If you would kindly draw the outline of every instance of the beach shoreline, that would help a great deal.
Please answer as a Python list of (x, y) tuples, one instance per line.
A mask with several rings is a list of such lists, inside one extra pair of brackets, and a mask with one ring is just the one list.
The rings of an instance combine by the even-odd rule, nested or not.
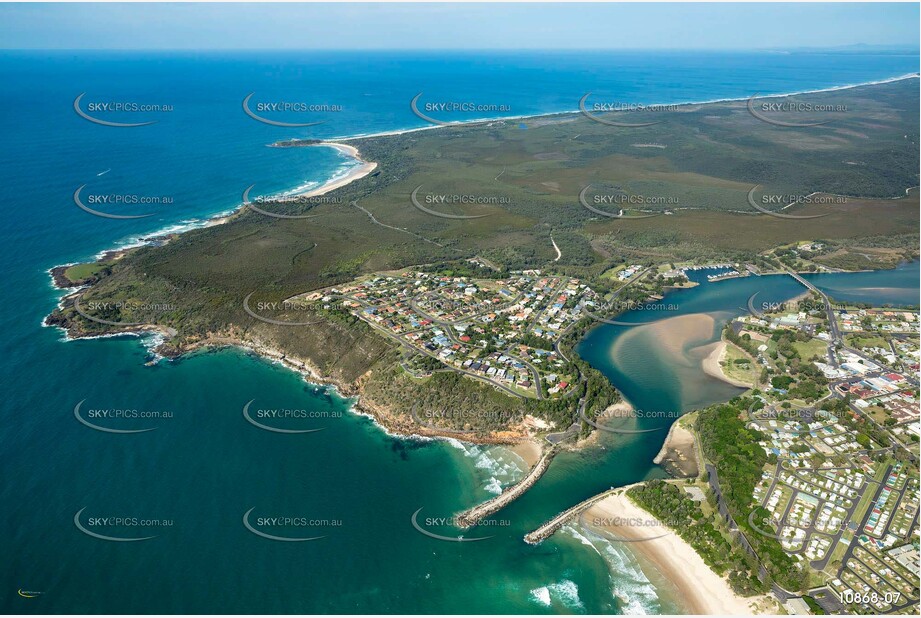
[[(363, 139), (396, 136), (416, 132), (438, 129), (462, 127), (469, 124), (549, 118), (583, 114), (579, 109), (552, 112), (472, 119), (443, 125), (432, 125), (384, 131), (374, 133), (342, 136), (331, 138), (330, 141), (339, 143)], [(916, 72), (883, 79), (823, 88), (782, 93), (760, 95), (758, 99), (768, 99), (833, 92), (869, 86), (879, 85), (914, 79), (921, 79), (921, 75)], [(670, 103), (657, 102), (643, 104), (649, 107), (656, 106), (690, 107), (723, 103), (739, 103), (748, 101), (751, 97), (728, 97), (699, 101), (689, 101)]]
[[(201, 219), (184, 224), (172, 224), (149, 233), (127, 240), (126, 244), (118, 245), (99, 251), (93, 256), (93, 260), (119, 259), (133, 250), (153, 245), (164, 245), (183, 233), (225, 224), (241, 213), (248, 206), (244, 201), (232, 208)], [(326, 141), (310, 145), (316, 147), (331, 147), (345, 157), (352, 159), (358, 163), (341, 176), (329, 178), (316, 188), (277, 195), (281, 199), (318, 197), (346, 186), (369, 175), (378, 168), (377, 162), (365, 161), (356, 146), (330, 141)], [(65, 290), (73, 288), (80, 284), (68, 285), (63, 273), (69, 267), (83, 263), (89, 263), (88, 260), (55, 265), (47, 269), (54, 289)]]
[(707, 356), (702, 360), (701, 365), (704, 372), (708, 375), (732, 385), (748, 389), (753, 388), (754, 385), (733, 378), (727, 375), (723, 370), (721, 364), (725, 358), (729, 344), (725, 340), (721, 340), (710, 345), (711, 350)]
[(695, 478), (701, 474), (701, 467), (699, 461), (695, 435), (692, 430), (684, 426), (683, 418), (679, 418), (672, 424), (660, 450), (654, 459), (652, 463), (663, 466), (671, 476), (678, 478)]
[[(236, 347), (251, 351), (265, 360), (278, 363), (298, 373), (309, 383), (332, 388), (343, 396), (355, 398), (349, 410), (368, 418), (387, 435), (410, 440), (453, 440), (486, 445), (512, 445), (511, 449), (531, 467), (540, 457), (542, 446), (531, 437), (511, 432), (492, 432), (482, 437), (435, 430), (413, 424), (363, 396), (360, 382), (345, 384), (322, 374), (306, 360), (289, 356), (277, 349), (251, 341), (230, 338), (201, 341), (183, 350), (182, 356), (207, 348)], [(744, 599), (733, 593), (726, 582), (706, 567), (699, 555), (675, 534), (670, 534), (687, 547), (676, 549), (668, 539), (656, 544), (657, 539), (632, 544), (672, 582), (674, 577), (683, 583), (674, 586), (689, 597), (687, 604), (697, 613), (732, 614), (752, 614), (750, 604), (746, 608)], [(422, 130), (444, 128), (440, 125), (409, 130), (346, 138), (315, 145), (332, 147), (341, 154), (358, 162), (339, 178), (329, 179), (318, 187), (294, 195), (305, 197), (317, 197), (344, 187), (373, 173), (378, 168), (378, 163), (364, 161), (358, 148), (341, 142), (406, 133)], [(704, 373), (737, 386), (751, 388), (750, 384), (742, 383), (725, 375), (720, 365), (726, 353), (726, 341), (712, 343), (713, 348), (702, 362)], [(906, 79), (917, 79), (916, 74), (888, 80), (799, 93), (771, 95), (759, 98), (783, 97), (860, 87)], [(228, 214), (215, 215), (199, 226), (185, 231), (219, 225), (230, 221), (247, 206), (242, 203)], [(611, 498), (622, 498), (625, 503), (611, 506), (622, 517), (627, 516), (620, 511), (652, 517), (634, 504), (624, 493)], [(149, 334), (158, 327), (152, 325), (105, 336)], [(536, 118), (579, 114), (575, 111), (525, 116), (520, 118)], [(693, 556), (704, 566), (713, 578), (719, 579), (722, 585), (703, 576)], [(703, 105), (747, 99), (726, 99), (683, 105)], [(606, 513), (604, 505), (606, 500), (590, 508)], [(494, 119), (497, 122), (516, 119), (507, 117)], [(627, 537), (626, 531), (618, 531), (619, 536)], [(63, 289), (55, 279), (56, 288)], [(461, 127), (469, 123), (460, 123), (455, 127)], [(708, 581), (702, 585), (701, 578)]]
[(510, 447), (509, 450), (522, 459), (529, 469), (533, 468), (540, 459), (543, 450), (540, 442), (532, 438), (528, 438)]
[[(445, 125), (433, 125), (363, 134), (335, 137), (309, 144), (312, 147), (331, 147), (345, 156), (357, 160), (360, 164), (341, 178), (330, 178), (314, 189), (301, 192), (293, 191), (287, 196), (306, 197), (317, 197), (345, 186), (366, 176), (376, 170), (377, 163), (363, 160), (357, 147), (344, 142), (373, 138), (395, 136), (427, 130), (462, 127), (466, 125), (513, 120), (524, 120), (579, 115), (581, 110), (571, 110), (524, 115), (477, 119)], [(202, 220), (184, 224), (172, 224), (136, 238), (128, 243), (99, 251), (93, 258), (97, 261), (108, 253), (128, 251), (153, 244), (157, 241), (168, 242), (174, 236), (197, 229), (202, 229), (226, 223), (245, 208), (245, 202), (211, 215)], [(759, 99), (778, 98), (801, 95), (816, 94), (891, 83), (913, 79), (921, 79), (921, 74), (910, 73), (882, 79), (831, 87), (760, 96)], [(668, 103), (674, 106), (695, 106), (748, 101), (746, 97), (736, 98), (723, 98), (692, 102)], [(63, 289), (55, 280), (54, 270), (86, 262), (79, 261), (55, 265), (47, 269), (55, 288)], [(663, 102), (648, 105), (665, 105)], [(906, 193), (914, 187), (908, 187)]]
[(378, 166), (377, 162), (365, 161), (356, 147), (346, 144), (335, 142), (321, 142), (315, 146), (329, 146), (344, 156), (358, 162), (358, 164), (350, 169), (340, 178), (328, 180), (315, 189), (292, 195), (299, 197), (316, 197), (346, 186), (372, 173)]
[[(687, 542), (656, 518), (633, 502), (626, 493), (626, 488), (624, 490), (605, 498), (585, 511), (583, 520), (590, 529), (607, 538), (629, 542), (629, 549), (649, 568), (653, 568), (672, 586), (689, 613), (716, 615), (756, 615), (755, 605), (762, 601), (762, 597), (745, 598), (734, 592), (726, 579), (716, 574)], [(640, 521), (645, 525), (635, 525)]]
[[(312, 147), (321, 146), (333, 148), (340, 154), (357, 162), (346, 174), (329, 179), (319, 186), (299, 193), (289, 193), (290, 196), (317, 197), (346, 186), (373, 173), (379, 164), (362, 159), (360, 150), (349, 142), (367, 138), (397, 135), (415, 131), (452, 127), (457, 128), (471, 123), (488, 121), (493, 122), (532, 118), (548, 118), (578, 114), (579, 110), (469, 121), (450, 125), (436, 125), (377, 133), (336, 138), (309, 144)], [(527, 432), (509, 432), (517, 435), (509, 440), (506, 436), (482, 440), (474, 436), (434, 430), (420, 427), (406, 427), (404, 420), (394, 418), (384, 410), (374, 410), (374, 402), (363, 402), (362, 406), (372, 409), (362, 412), (372, 417), (387, 431), (397, 435), (413, 437), (434, 437), (489, 444), (515, 444), (521, 440), (531, 439)], [(134, 249), (156, 243), (165, 244), (184, 232), (223, 224), (233, 219), (247, 206), (244, 202), (232, 210), (222, 212), (203, 221), (183, 226), (173, 224), (166, 228), (140, 237), (135, 243), (98, 252), (97, 257), (116, 254), (120, 257)], [(765, 96), (760, 98), (780, 97), (833, 91), (888, 83), (910, 79), (919, 79), (916, 73), (869, 82)], [(65, 286), (60, 269), (73, 264), (52, 267), (48, 271), (54, 287), (65, 292), (61, 297), (60, 302), (81, 291), (83, 286)], [(137, 326), (111, 335), (146, 335), (159, 330), (153, 326)], [(675, 105), (695, 106), (733, 102), (743, 102), (745, 98), (727, 98), (696, 102), (680, 103)], [(311, 371), (308, 378), (321, 384), (330, 384), (331, 380)], [(244, 341), (229, 341), (219, 345), (231, 345), (253, 349), (253, 345)], [(274, 356), (285, 356), (276, 350), (266, 352), (265, 356), (271, 360), (278, 360)], [(79, 334), (75, 335), (65, 328), (67, 338), (80, 338)], [(715, 377), (734, 383), (723, 375), (720, 369)], [(47, 322), (47, 317), (42, 323), (46, 326), (60, 326)], [(704, 363), (713, 371), (713, 361)], [(198, 344), (186, 351), (192, 352)], [(176, 356), (167, 352), (163, 356)], [(297, 364), (290, 367), (298, 371)], [(534, 458), (528, 450), (529, 460)], [(258, 343), (255, 349), (260, 354)], [(335, 385), (342, 389), (345, 385)], [(718, 356), (715, 361), (718, 369)]]
[[(233, 336), (211, 336), (188, 345), (181, 350), (172, 349), (164, 342), (153, 351), (162, 357), (170, 360), (201, 352), (230, 348), (234, 348), (252, 353), (268, 362), (277, 363), (301, 375), (304, 380), (311, 385), (331, 388), (341, 397), (354, 400), (350, 409), (355, 414), (367, 417), (388, 436), (404, 439), (421, 440), (455, 440), (472, 444), (506, 446), (526, 463), (530, 469), (543, 453), (541, 443), (525, 429), (493, 431), (482, 434), (472, 434), (427, 427), (396, 415), (388, 408), (369, 399), (364, 395), (360, 378), (353, 383), (345, 382), (323, 373), (307, 359), (290, 355), (261, 341)], [(150, 335), (154, 328), (142, 326), (130, 331), (119, 332), (112, 335)]]

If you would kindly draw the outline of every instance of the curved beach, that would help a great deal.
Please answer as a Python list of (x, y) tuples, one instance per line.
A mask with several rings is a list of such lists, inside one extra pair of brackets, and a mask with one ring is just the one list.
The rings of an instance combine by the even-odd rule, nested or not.
[[(607, 537), (629, 541), (629, 549), (645, 564), (645, 568), (653, 568), (675, 587), (689, 613), (717, 615), (754, 615), (761, 612), (757, 606), (765, 604), (763, 597), (746, 598), (735, 593), (729, 585), (728, 581), (711, 570), (693, 548), (675, 533), (659, 534), (650, 534), (650, 530), (670, 530), (649, 513), (635, 504), (623, 491), (605, 498), (587, 510), (584, 520), (588, 522), (602, 520), (606, 525), (589, 525), (592, 529)], [(647, 526), (619, 525), (614, 522), (637, 521), (649, 522)]]
[(735, 379), (725, 374), (721, 364), (725, 359), (727, 351), (728, 343), (724, 341), (720, 341), (710, 345), (710, 353), (703, 359), (702, 364), (703, 371), (710, 376), (724, 381), (735, 386), (746, 388), (752, 388), (752, 384)]
[(346, 144), (334, 142), (324, 142), (316, 145), (321, 146), (328, 146), (333, 148), (342, 154), (357, 161), (357, 165), (348, 170), (346, 174), (341, 177), (328, 180), (318, 187), (314, 189), (297, 194), (302, 197), (315, 197), (343, 187), (366, 176), (372, 172), (377, 168), (377, 162), (369, 162), (362, 159), (360, 153), (356, 147)]

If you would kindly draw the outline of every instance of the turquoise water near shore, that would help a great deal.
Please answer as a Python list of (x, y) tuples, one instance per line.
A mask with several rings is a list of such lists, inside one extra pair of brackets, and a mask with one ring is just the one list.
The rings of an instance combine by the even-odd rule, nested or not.
[[(131, 337), (58, 343), (55, 364), (68, 375), (86, 375), (81, 365), (90, 354), (98, 378), (51, 391), (39, 382), (21, 390), (14, 423), (4, 427), (5, 463), (20, 473), (4, 482), (4, 551), (3, 578), (21, 588), (45, 592), (37, 602), (7, 598), (8, 607), (21, 611), (88, 611), (102, 606), (115, 611), (182, 611), (383, 612), (440, 612), (448, 605), (472, 612), (680, 612), (680, 601), (651, 586), (627, 549), (591, 536), (575, 524), (536, 548), (521, 543), (521, 536), (567, 506), (605, 489), (665, 474), (651, 462), (673, 418), (638, 420), (636, 428), (661, 427), (661, 431), (638, 435), (601, 436), (598, 447), (559, 456), (545, 477), (521, 499), (466, 537), (496, 536), (471, 543), (448, 543), (425, 537), (411, 528), (410, 517), (418, 508), (425, 529), (455, 537), (457, 530), (425, 519), (449, 516), (520, 476), (521, 464), (504, 449), (388, 437), (371, 420), (348, 412), (351, 403), (327, 389), (310, 385), (288, 369), (236, 350), (196, 354), (175, 362), (144, 366), (148, 353)], [(578, 352), (609, 376), (639, 410), (683, 410), (733, 397), (741, 391), (661, 355), (661, 343), (634, 328), (602, 325), (585, 338)], [(704, 313), (715, 316), (714, 339), (721, 321), (743, 312), (744, 302), (757, 290), (771, 303), (799, 295), (804, 288), (787, 276), (729, 279), (667, 294), (661, 312), (635, 311), (620, 317), (625, 321), (654, 321)], [(114, 435), (91, 430), (73, 420), (73, 405), (84, 398), (87, 407), (170, 411), (171, 418), (95, 421), (108, 427), (158, 429), (144, 434)], [(242, 406), (255, 398), (257, 407), (311, 410), (315, 418), (290, 420), (278, 426), (323, 430), (301, 435), (280, 435), (254, 427), (243, 419)], [(158, 536), (140, 543), (104, 542), (79, 533), (71, 521), (82, 508), (84, 525), (93, 517), (131, 517), (170, 520), (171, 526), (102, 526), (92, 529), (115, 536)], [(298, 543), (270, 542), (245, 529), (241, 517), (251, 508), (255, 517), (300, 517), (327, 520), (325, 525), (259, 528), (282, 536), (327, 536), (317, 541)], [(190, 582), (222, 594), (174, 594)], [(918, 272), (916, 262), (897, 271), (904, 282)], [(631, 342), (614, 356), (610, 351), (626, 336)], [(56, 331), (44, 328), (40, 334), (56, 340)], [(835, 275), (839, 285), (852, 275)]]
[[(662, 301), (618, 316), (617, 321), (637, 324), (632, 326), (602, 324), (589, 332), (577, 349), (580, 356), (604, 373), (622, 392), (637, 410), (683, 413), (718, 401), (726, 400), (743, 391), (704, 373), (700, 369), (701, 356), (694, 351), (719, 340), (722, 328), (731, 319), (748, 313), (748, 298), (757, 293), (758, 303), (781, 303), (805, 293), (805, 288), (788, 275), (766, 275), (707, 282), (706, 276), (720, 271), (714, 270), (689, 271), (689, 277), (700, 284), (696, 287), (668, 292)], [(869, 302), (878, 305), (919, 305), (919, 261), (902, 263), (896, 269), (855, 273), (806, 274), (805, 278), (836, 299)], [(680, 354), (668, 353), (662, 334), (653, 323), (692, 315), (704, 315), (713, 319), (714, 326), (709, 336), (683, 342)], [(641, 430), (661, 425), (662, 420), (637, 421)]]
[[(729, 279), (713, 283), (707, 282), (706, 276), (720, 271), (714, 270), (689, 271), (689, 277), (699, 283), (697, 287), (669, 292), (662, 301), (641, 310), (630, 311), (618, 317), (618, 321), (637, 324), (629, 326), (603, 324), (591, 331), (577, 348), (579, 354), (616, 384), (630, 403), (638, 410), (670, 413), (666, 419), (643, 419), (639, 428), (668, 427), (679, 414), (716, 402), (730, 399), (744, 390), (707, 375), (701, 369), (701, 357), (693, 355), (694, 351), (719, 340), (721, 329), (732, 317), (748, 313), (747, 302), (752, 294), (759, 293), (758, 302), (783, 302), (803, 293), (804, 287), (788, 276), (769, 276)], [(679, 350), (668, 352), (663, 344), (663, 334), (651, 323), (696, 315), (713, 319), (713, 325), (705, 336), (678, 342)]]
[[(443, 542), (418, 534), (409, 519), (419, 507), (424, 528), (455, 537), (453, 527), (425, 524), (426, 517), (447, 517), (489, 494), (486, 488), (498, 474), (496, 459), (509, 456), (496, 450), (388, 437), (368, 419), (347, 412), (349, 402), (324, 389), (316, 389), (288, 370), (238, 351), (204, 353), (157, 367), (143, 367), (144, 353), (134, 340), (120, 338), (70, 343), (56, 362), (76, 373), (85, 353), (93, 353), (97, 370), (110, 378), (51, 392), (37, 386), (16, 408), (27, 421), (6, 426), (5, 466), (19, 472), (4, 483), (4, 580), (15, 587), (4, 593), (4, 607), (18, 611), (90, 611), (101, 606), (116, 612), (257, 612), (441, 612), (447, 605), (464, 612), (618, 611), (605, 565), (564, 539), (533, 549), (520, 538), (544, 513), (525, 518), (521, 507), (495, 518), (510, 525), (477, 528), (466, 536), (497, 535), (492, 539), (470, 543)], [(308, 409), (343, 415), (302, 421), (298, 427), (326, 428), (314, 434), (278, 435), (247, 424), (241, 407), (253, 398), (260, 406)], [(158, 427), (154, 432), (118, 436), (91, 430), (73, 420), (73, 405), (85, 398), (84, 416), (91, 408), (116, 407), (173, 412), (171, 419), (94, 422), (124, 428)], [(273, 542), (250, 534), (241, 521), (251, 508), (255, 517), (299, 517), (328, 520), (328, 525), (256, 527), (279, 536), (327, 536), (317, 541), (298, 543)], [(105, 542), (80, 533), (72, 522), (76, 512), (85, 508), (80, 522), (92, 531), (117, 537), (157, 536), (151, 540), (134, 543)], [(90, 525), (97, 516), (168, 520), (169, 526)], [(17, 598), (15, 589), (42, 591), (38, 601)], [(110, 380), (118, 380), (120, 395), (113, 394)], [(543, 605), (545, 586), (552, 603)]]
[[(443, 613), (667, 613), (681, 610), (680, 603), (650, 585), (624, 547), (599, 542), (593, 551), (575, 527), (534, 548), (521, 542), (522, 535), (559, 511), (603, 489), (665, 474), (652, 463), (670, 419), (637, 421), (656, 433), (602, 437), (599, 447), (560, 456), (532, 492), (467, 536), (496, 536), (477, 542), (447, 543), (414, 531), (410, 519), (417, 510), (426, 530), (456, 537), (458, 530), (424, 519), (446, 517), (485, 498), (520, 475), (520, 463), (505, 450), (389, 437), (335, 393), (305, 383), (297, 374), (241, 351), (226, 350), (148, 366), (150, 339), (124, 337), (66, 342), (58, 330), (40, 326), (60, 296), (45, 271), (165, 228), (182, 228), (237, 205), (242, 188), (256, 182), (258, 191), (283, 191), (320, 183), (348, 163), (327, 149), (273, 150), (263, 145), (285, 137), (326, 137), (421, 126), (408, 110), (408, 99), (422, 87), (436, 96), (462, 98), (484, 90), (513, 100), (513, 114), (571, 110), (579, 96), (599, 83), (640, 103), (699, 100), (818, 88), (885, 78), (917, 70), (917, 58), (716, 56), (570, 55), (456, 57), (395, 55), (372, 59), (356, 54), (281, 55), (0, 53), (0, 88), (15, 113), (0, 115), (5, 140), (0, 152), (0, 175), (8, 192), (0, 251), (5, 265), (7, 301), (0, 306), (0, 361), (7, 391), (0, 405), (4, 472), (0, 479), (0, 611), (11, 612)], [(593, 331), (580, 349), (640, 408), (674, 410), (731, 396), (737, 390), (674, 366), (644, 334), (610, 357), (619, 337), (603, 328)], [(281, 130), (248, 120), (238, 108), (249, 91), (317, 101), (317, 85), (347, 107), (336, 122), (314, 130)], [(133, 97), (176, 105), (156, 126), (127, 133), (90, 125), (73, 114), (72, 99), (83, 90), (94, 96)], [(176, 203), (150, 220), (130, 222), (96, 219), (76, 209), (70, 195), (82, 183), (93, 183), (99, 191), (173, 196)], [(688, 313), (731, 314), (746, 298), (754, 279), (726, 281), (675, 294)], [(323, 430), (307, 434), (277, 434), (247, 423), (241, 409), (251, 399), (256, 407), (311, 411), (313, 417), (279, 422), (280, 427)], [(171, 413), (159, 418), (89, 418), (100, 408)], [(145, 433), (113, 434), (93, 430), (74, 419), (74, 407), (83, 400), (82, 417), (112, 429), (157, 429)], [(272, 541), (252, 533), (242, 522), (247, 511), (257, 530), (280, 536), (326, 538), (303, 542)], [(80, 532), (73, 520), (80, 511), (79, 524), (107, 537), (156, 537), (136, 542), (108, 542)], [(798, 288), (778, 279), (777, 300)], [(258, 520), (290, 517), (288, 526)], [(17, 590), (40, 592), (33, 598), (21, 597)], [(99, 518), (124, 518), (115, 525)]]

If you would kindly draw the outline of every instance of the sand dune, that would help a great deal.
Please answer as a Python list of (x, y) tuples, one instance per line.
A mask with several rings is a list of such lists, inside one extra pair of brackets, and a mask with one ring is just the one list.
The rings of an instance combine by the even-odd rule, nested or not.
[(351, 169), (342, 177), (332, 180), (326, 182), (317, 188), (298, 194), (301, 197), (316, 197), (345, 186), (356, 180), (366, 176), (376, 169), (378, 163), (364, 161), (361, 157), (358, 149), (353, 146), (345, 144), (329, 142), (325, 142), (318, 145), (332, 147), (341, 153), (356, 160), (359, 164)]
[(678, 316), (658, 321), (652, 324), (639, 326), (633, 328), (618, 339), (612, 349), (612, 354), (617, 354), (619, 348), (630, 343), (638, 337), (651, 337), (656, 340), (658, 348), (673, 360), (685, 365), (689, 364), (687, 353), (689, 349), (712, 338), (716, 321), (709, 314), (701, 313)]
[(724, 373), (722, 369), (721, 363), (724, 359), (726, 354), (727, 344), (725, 341), (720, 341), (704, 347), (709, 349), (709, 353), (703, 360), (702, 365), (704, 372), (711, 376), (737, 386), (747, 388), (751, 388), (752, 384), (731, 378)]
[[(752, 615), (756, 613), (754, 606), (760, 601), (760, 597), (749, 599), (736, 594), (725, 579), (713, 572), (690, 545), (674, 533), (661, 534), (669, 529), (647, 512), (634, 504), (623, 492), (606, 498), (586, 511), (583, 521), (589, 522), (602, 520), (609, 525), (592, 526), (595, 530), (615, 538), (629, 540), (629, 549), (659, 572), (676, 587), (690, 613), (716, 615)], [(617, 525), (613, 522), (641, 522), (649, 525)]]
[[(722, 376), (722, 371), (713, 372), (713, 361), (718, 369), (719, 353), (711, 361), (707, 360), (714, 352), (718, 315), (700, 313), (679, 316), (658, 321), (652, 324), (633, 327), (617, 338), (610, 350), (611, 358), (618, 367), (635, 381), (646, 383), (648, 387), (655, 388), (651, 380), (669, 380), (671, 390), (676, 385), (680, 390), (681, 408), (694, 409), (708, 405), (715, 401), (727, 400), (737, 393), (731, 391), (741, 385)], [(650, 365), (661, 367), (658, 373), (650, 370)], [(720, 379), (720, 384), (715, 383), (713, 378)]]

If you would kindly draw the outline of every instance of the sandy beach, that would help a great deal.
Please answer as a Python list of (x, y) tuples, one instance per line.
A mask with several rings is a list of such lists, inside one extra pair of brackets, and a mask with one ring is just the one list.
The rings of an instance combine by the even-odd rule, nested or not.
[(359, 164), (351, 169), (343, 177), (328, 181), (314, 189), (298, 194), (301, 197), (316, 197), (345, 186), (357, 180), (366, 176), (372, 172), (377, 168), (377, 163), (364, 161), (356, 147), (346, 144), (331, 142), (325, 142), (317, 145), (331, 147), (343, 154), (359, 162)]
[[(690, 545), (674, 533), (662, 534), (668, 529), (649, 513), (635, 505), (622, 491), (606, 498), (586, 511), (582, 521), (590, 523), (601, 519), (606, 525), (592, 525), (597, 531), (609, 534), (621, 539), (633, 540), (629, 547), (641, 560), (657, 570), (666, 580), (673, 584), (683, 600), (688, 613), (718, 615), (753, 615), (757, 612), (753, 607), (764, 600), (760, 597), (746, 598), (738, 595), (733, 591), (726, 580), (712, 571)], [(644, 522), (648, 525), (616, 525), (626, 520), (632, 522)]]
[(720, 341), (710, 345), (710, 353), (702, 360), (702, 367), (704, 372), (711, 376), (733, 385), (745, 388), (751, 388), (753, 384), (734, 379), (728, 376), (723, 372), (721, 364), (725, 359), (727, 347), (728, 344), (724, 341)]
[(684, 364), (688, 347), (696, 342), (703, 342), (712, 337), (715, 325), (715, 321), (713, 317), (705, 313), (696, 313), (659, 320), (651, 324), (637, 327), (625, 335), (621, 339), (626, 342), (634, 337), (651, 335), (658, 343), (657, 347), (680, 364)]
[(700, 468), (694, 434), (685, 427), (682, 419), (673, 423), (665, 440), (662, 447), (652, 462), (665, 466), (671, 473), (684, 477), (697, 477), (700, 473)]
[[(477, 124), (489, 122), (517, 121), (524, 120), (534, 121), (565, 122), (573, 121), (571, 117), (583, 113), (578, 109), (532, 114), (476, 118), (471, 118), (464, 121), (445, 125), (432, 125), (344, 136), (333, 138), (338, 142), (393, 136), (444, 128), (454, 128), (468, 124)], [(761, 95), (758, 99), (772, 99), (837, 91), (920, 78), (915, 72), (884, 79), (830, 87)], [(688, 101), (666, 104), (676, 106), (678, 112), (696, 112), (703, 106), (722, 103), (744, 105), (750, 96), (711, 99), (699, 101)], [(649, 105), (663, 105), (666, 103), (653, 103)]]
[(522, 458), (529, 468), (533, 468), (540, 458), (542, 451), (541, 444), (536, 440), (530, 439), (519, 442), (509, 449), (517, 455)]
[[(132, 250), (155, 243), (166, 244), (180, 234), (197, 229), (207, 228), (228, 223), (246, 207), (243, 203), (232, 210), (212, 216), (202, 221), (186, 225), (178, 230), (168, 228), (145, 235), (130, 245), (101, 251), (94, 256), (97, 261), (119, 259)], [(327, 181), (315, 188), (301, 193), (296, 193), (296, 197), (317, 197), (343, 187), (372, 173), (377, 167), (377, 163), (364, 161), (356, 147), (336, 142), (324, 142), (317, 145), (330, 147), (360, 163), (341, 177)], [(52, 284), (59, 289), (73, 287), (63, 276), (65, 269), (77, 263), (69, 263), (53, 267), (47, 270), (52, 279)]]
[(603, 418), (633, 418), (634, 408), (627, 400), (622, 400), (613, 404), (612, 404), (606, 408), (603, 414)]

